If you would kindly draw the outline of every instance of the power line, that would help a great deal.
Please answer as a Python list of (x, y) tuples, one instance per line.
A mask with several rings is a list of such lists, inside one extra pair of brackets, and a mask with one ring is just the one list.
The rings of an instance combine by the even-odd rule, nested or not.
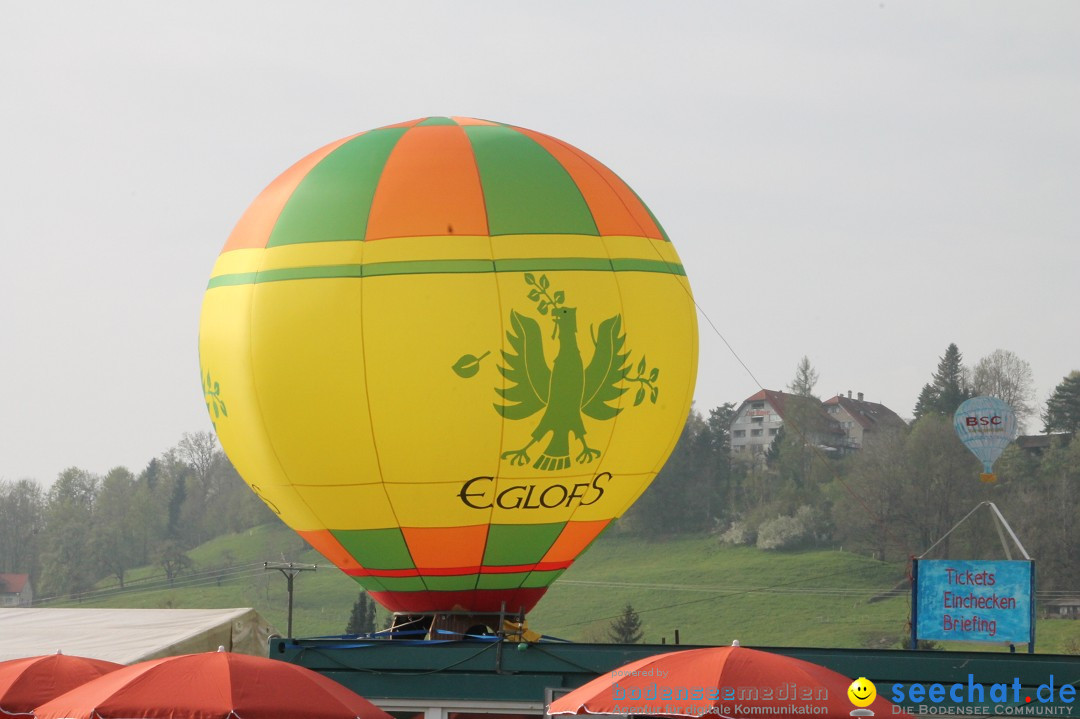
[(51, 604), (63, 602), (76, 601), (80, 603), (89, 603), (106, 600), (117, 597), (147, 594), (179, 588), (194, 588), (239, 579), (245, 576), (254, 576), (262, 573), (262, 564), (235, 565), (225, 568), (207, 570), (179, 576), (170, 583), (166, 577), (158, 576), (137, 580), (128, 584), (123, 588), (111, 587), (70, 595), (57, 595), (35, 598), (35, 605)]

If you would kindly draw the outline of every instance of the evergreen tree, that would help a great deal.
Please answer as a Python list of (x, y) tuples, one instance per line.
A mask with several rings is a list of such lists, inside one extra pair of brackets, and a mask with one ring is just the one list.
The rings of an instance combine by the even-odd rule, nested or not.
[(608, 631), (608, 635), (612, 642), (623, 644), (634, 644), (640, 642), (643, 636), (641, 620), (630, 603), (625, 606), (622, 614), (611, 622)]
[(361, 591), (353, 607), (345, 630), (345, 634), (367, 634), (375, 631), (376, 609), (375, 603), (369, 598), (366, 592)]
[[(674, 450), (650, 486), (624, 517), (623, 526), (636, 533), (653, 536), (687, 531), (687, 525), (698, 520), (688, 521), (688, 515), (704, 506), (701, 498), (694, 496), (690, 486), (695, 464), (695, 451), (697, 439), (706, 425), (699, 413), (692, 407)], [(703, 522), (699, 528), (707, 528)]]
[(916, 403), (913, 413), (916, 420), (934, 411), (933, 409), (936, 399), (933, 385), (928, 383), (923, 386)]
[(775, 463), (780, 459), (781, 453), (781, 448), (788, 444), (787, 435), (785, 428), (782, 424), (772, 441), (768, 446), (765, 452), (765, 459), (768, 466), (775, 466)]
[(952, 417), (956, 409), (960, 404), (971, 396), (966, 379), (960, 351), (955, 343), (950, 343), (939, 363), (938, 368), (933, 377), (934, 385), (937, 395), (937, 411), (947, 417)]
[(1047, 403), (1046, 410), (1043, 419), (1046, 433), (1057, 432), (1077, 432), (1080, 428), (1080, 371), (1074, 370), (1057, 386)]
[(915, 418), (918, 419), (928, 414), (935, 414), (951, 418), (958, 406), (964, 401), (972, 396), (968, 384), (961, 353), (955, 343), (950, 343), (943, 357), (940, 358), (937, 369), (934, 373), (932, 383), (925, 386), (920, 394), (915, 410)]

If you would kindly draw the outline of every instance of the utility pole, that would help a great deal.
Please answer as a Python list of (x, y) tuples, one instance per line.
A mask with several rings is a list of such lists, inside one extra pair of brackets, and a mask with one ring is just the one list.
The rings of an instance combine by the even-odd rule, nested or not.
[(294, 578), (299, 572), (306, 571), (313, 571), (317, 569), (318, 565), (297, 564), (290, 562), (264, 562), (264, 570), (278, 570), (286, 577), (287, 581), (288, 604), (287, 625), (287, 634), (290, 639), (293, 637), (293, 610)]

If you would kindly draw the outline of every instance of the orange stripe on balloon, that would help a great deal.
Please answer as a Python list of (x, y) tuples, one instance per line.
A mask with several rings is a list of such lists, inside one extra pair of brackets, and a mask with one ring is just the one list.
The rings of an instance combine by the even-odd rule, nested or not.
[(328, 530), (313, 530), (305, 531), (297, 530), (298, 534), (309, 544), (327, 559), (340, 568), (348, 575), (357, 570), (363, 571), (362, 567)]
[(397, 578), (427, 576), (465, 576), (479, 574), (482, 567), (476, 566), (460, 567), (429, 569), (424, 570), (412, 568), (404, 569), (373, 569), (358, 567), (347, 570), (343, 573), (353, 577)]
[[(555, 563), (568, 567), (573, 561), (608, 525), (611, 520), (596, 520), (594, 521), (571, 521), (566, 524), (563, 530), (543, 558), (541, 564)], [(543, 570), (539, 564), (536, 570)]]
[(488, 231), (482, 186), (468, 137), (461, 127), (450, 125), (432, 125), (410, 128), (394, 146), (383, 170), (372, 202), (365, 239), (374, 240), (395, 237), (453, 235), (487, 235)]
[(310, 170), (332, 152), (345, 143), (362, 133), (358, 133), (327, 145), (306, 156), (277, 177), (252, 203), (244, 213), (227, 240), (222, 252), (239, 249), (256, 248), (264, 248), (285, 204)]
[(630, 188), (614, 173), (601, 163), (585, 153), (553, 137), (522, 128), (514, 128), (534, 140), (552, 155), (566, 170), (577, 185), (591, 212), (600, 235), (618, 235), (641, 236), (662, 241), (663, 236), (649, 212)]
[(464, 117), (452, 116), (450, 119), (457, 123), (460, 126), (497, 126), (500, 124), (498, 123), (480, 119)]
[(421, 568), (421, 574), (431, 574), (429, 570), (437, 568), (472, 567), (463, 573), (476, 574), (482, 562), (484, 547), (488, 529), (487, 525), (442, 528), (437, 527), (421, 528), (402, 527), (401, 530), (415, 566)]

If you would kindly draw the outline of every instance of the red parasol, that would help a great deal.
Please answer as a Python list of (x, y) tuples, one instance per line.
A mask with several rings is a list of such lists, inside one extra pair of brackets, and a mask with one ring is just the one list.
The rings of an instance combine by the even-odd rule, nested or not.
[(0, 717), (8, 715), (32, 714), (35, 707), (100, 676), (123, 667), (123, 665), (99, 659), (55, 654), (0, 661)]
[(788, 714), (835, 719), (862, 716), (893, 717), (893, 706), (879, 696), (866, 708), (855, 707), (847, 696), (852, 679), (819, 665), (785, 656), (738, 646), (728, 646), (665, 653), (630, 663), (592, 681), (552, 702), (549, 708), (549, 714), (626, 714), (683, 717), (715, 716), (736, 719), (774, 714)]
[(126, 667), (75, 689), (37, 708), (36, 719), (208, 719), (280, 719), (391, 719), (390, 715), (338, 683), (306, 668), (280, 661), (220, 651), (163, 658)]

